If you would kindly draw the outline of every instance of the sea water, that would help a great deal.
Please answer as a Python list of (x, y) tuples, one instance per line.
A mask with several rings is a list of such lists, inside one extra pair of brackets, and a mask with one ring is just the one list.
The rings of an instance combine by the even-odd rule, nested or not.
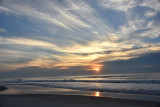
[[(138, 97), (143, 96), (144, 99), (145, 97), (145, 96), (152, 98), (156, 99), (158, 101), (160, 98), (160, 73), (141, 73), (137, 74), (119, 74), (99, 75), (95, 75), (75, 76), (71, 76), (51, 77), (31, 78), (15, 79), (5, 80), (1, 80), (0, 82), (0, 85), (11, 86), (15, 86), (23, 87), (21, 86), (28, 87), (43, 87), (44, 91), (46, 88), (51, 90), (57, 88), (57, 89), (61, 89), (61, 92), (68, 90), (71, 90), (67, 92), (69, 94), (77, 92), (76, 90), (82, 91), (87, 93), (95, 92), (95, 96), (101, 96), (103, 95), (99, 95), (103, 93), (104, 97), (106, 95), (115, 96), (117, 95), (121, 97), (123, 96), (127, 96), (129, 95), (133, 97), (138, 96)], [(41, 94), (41, 91), (39, 91), (39, 94)], [(113, 94), (108, 94), (111, 93)]]

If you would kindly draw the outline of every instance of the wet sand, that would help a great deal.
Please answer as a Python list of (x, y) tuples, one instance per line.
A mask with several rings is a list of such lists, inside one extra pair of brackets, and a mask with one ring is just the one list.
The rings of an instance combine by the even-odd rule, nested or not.
[(40, 94), (27, 94), (23, 95), (0, 95), (0, 107), (160, 107), (160, 102), (148, 101), (135, 100), (125, 99), (115, 98), (99, 97), (87, 96), (69, 95), (58, 95)]

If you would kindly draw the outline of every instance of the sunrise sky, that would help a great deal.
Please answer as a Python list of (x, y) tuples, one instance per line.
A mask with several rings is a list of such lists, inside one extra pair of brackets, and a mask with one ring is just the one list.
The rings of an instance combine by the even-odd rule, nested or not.
[[(56, 74), (63, 72), (71, 72), (67, 74), (71, 74), (80, 71), (76, 75), (82, 74), (85, 72), (104, 72), (109, 68), (111, 73), (113, 69), (116, 66), (117, 72), (122, 66), (115, 65), (114, 61), (122, 64), (126, 61), (134, 60), (135, 62), (131, 65), (127, 67), (128, 73), (136, 63), (141, 61), (137, 58), (141, 58), (142, 60), (139, 66), (143, 66), (143, 68), (154, 68), (158, 62), (155, 65), (155, 60), (148, 60), (152, 62), (144, 63), (149, 56), (151, 58), (156, 55), (150, 53), (156, 53), (157, 57), (153, 57), (156, 59), (160, 57), (159, 53), (160, 49), (160, 0), (0, 0), (0, 73), (1, 77), (6, 73), (6, 77), (17, 72), (19, 76), (26, 72), (28, 73), (27, 76), (33, 76)], [(156, 68), (156, 72), (160, 70), (159, 68)]]

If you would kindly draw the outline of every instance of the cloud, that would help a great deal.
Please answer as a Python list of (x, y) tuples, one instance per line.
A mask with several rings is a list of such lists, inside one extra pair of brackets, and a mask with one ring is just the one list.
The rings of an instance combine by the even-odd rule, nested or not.
[(0, 12), (11, 12), (9, 13), (13, 12), (13, 11), (5, 7), (1, 6), (0, 7)]
[(112, 9), (120, 11), (127, 11), (127, 10), (136, 6), (136, 0), (135, 1), (123, 0), (100, 0), (99, 4), (102, 6), (106, 8)]
[(100, 1), (99, 4), (100, 5), (106, 8), (107, 8), (120, 11), (125, 11), (123, 12), (129, 11), (129, 9), (135, 8), (137, 6), (147, 7), (156, 10), (154, 11), (159, 11), (160, 9), (160, 5), (159, 0), (149, 1), (151, 0), (140, 0), (142, 1), (136, 0), (132, 1), (128, 0), (98, 0)]
[[(53, 25), (57, 25), (59, 26), (67, 29), (70, 30), (74, 28), (83, 27), (89, 27), (91, 26), (84, 22), (76, 16), (69, 11), (67, 11), (71, 9), (68, 7), (59, 7), (59, 4), (54, 1), (50, 2), (50, 1), (43, 2), (43, 5), (40, 0), (39, 4), (43, 7), (44, 7), (44, 10), (43, 10), (39, 7), (37, 7), (37, 2), (24, 2), (16, 1), (11, 1), (7, 0), (2, 2), (2, 6), (0, 7), (1, 11), (3, 11), (14, 14), (21, 16), (26, 16), (30, 18), (33, 18), (34, 20), (47, 21), (48, 23), (52, 23)], [(71, 1), (72, 5), (74, 5), (73, 1), (72, 3)], [(7, 7), (4, 7), (5, 6)]]
[(19, 38), (15, 37), (13, 38), (6, 38), (0, 37), (0, 39), (1, 43), (0, 44), (16, 44), (19, 45), (17, 44), (22, 45), (36, 46), (41, 47), (46, 47), (50, 48), (51, 47), (52, 48), (57, 47), (55, 45), (44, 41), (35, 40), (26, 38), (21, 38), (23, 37)]
[(150, 2), (150, 0), (143, 0), (143, 2), (139, 5), (141, 6), (148, 7), (155, 10), (156, 11), (160, 11), (160, 4), (159, 0), (155, 0), (151, 2), (153, 3)]
[(1, 28), (0, 27), (0, 32), (6, 32), (8, 30)]
[(157, 13), (158, 12), (152, 11), (147, 11), (144, 15), (147, 17), (154, 17)]
[[(47, 42), (22, 38), (10, 38), (5, 39), (1, 37), (0, 41), (5, 41), (0, 43), (2, 44), (6, 43), (7, 44), (14, 45), (12, 44), (20, 45), (24, 45), (24, 48), (28, 46), (31, 46), (31, 48), (36, 48), (34, 47), (43, 48), (47, 48), (50, 50), (58, 51), (64, 54), (54, 53), (55, 52), (51, 53), (41, 51), (37, 52), (29, 51), (27, 49), (23, 51), (9, 50), (2, 50), (3, 54), (0, 55), (1, 59), (1, 65), (4, 70), (8, 70), (12, 69), (14, 70), (23, 67), (35, 66), (41, 68), (45, 68), (49, 69), (53, 68), (58, 69), (62, 69), (63, 67), (68, 68), (75, 66), (89, 66), (90, 64), (103, 62), (108, 61), (122, 60), (126, 60), (132, 58), (137, 57), (142, 54), (150, 52), (155, 52), (159, 50), (160, 50), (160, 44), (150, 46), (144, 45), (144, 47), (140, 48), (133, 48), (134, 45), (132, 43), (130, 44), (122, 43), (104, 42), (100, 43), (98, 42), (94, 42), (86, 46), (73, 46), (69, 48), (67, 47), (57, 47), (53, 44)], [(106, 50), (110, 51), (109, 53), (104, 51)], [(18, 62), (13, 64), (12, 63), (12, 62)], [(25, 55), (29, 54), (29, 56)], [(3, 63), (6, 62), (5, 64)]]
[[(133, 34), (133, 36), (142, 37), (147, 37), (154, 38), (159, 37), (159, 33), (158, 29), (159, 27), (154, 25), (149, 27), (145, 25), (150, 24), (154, 22), (158, 22), (157, 18), (156, 20), (155, 18), (154, 21), (149, 18), (154, 17), (158, 17), (157, 14), (159, 11), (160, 3), (156, 0), (151, 3), (150, 1), (146, 0), (139, 1), (137, 0), (132, 1), (128, 0), (104, 0), (102, 1), (100, 0), (99, 5), (105, 8), (113, 10), (119, 13), (122, 12), (124, 12), (126, 17), (126, 24), (118, 27), (120, 28), (118, 34), (121, 35), (129, 36), (130, 39)], [(140, 32), (141, 33), (137, 33), (135, 32), (140, 31), (142, 29), (149, 29), (145, 31), (144, 30), (143, 34)], [(138, 10), (139, 8), (139, 11), (136, 11), (136, 9)], [(146, 8), (147, 6), (147, 10)], [(136, 33), (136, 35), (134, 34)]]
[[(0, 10), (0, 14), (4, 15), (6, 23), (9, 27), (8, 28), (4, 27), (7, 31), (5, 35), (0, 35), (0, 53), (0, 63), (1, 67), (5, 70), (14, 70), (23, 67), (35, 66), (40, 68), (55, 69), (68, 69), (74, 66), (88, 66), (106, 61), (125, 60), (136, 57), (146, 53), (155, 52), (160, 50), (160, 46), (159, 42), (154, 41), (160, 37), (159, 25), (158, 21), (159, 15), (159, 3), (155, 0), (156, 1), (142, 0), (143, 1), (136, 0), (132, 1), (128, 0), (99, 0), (91, 2), (83, 0), (79, 1), (70, 0), (68, 1), (60, 1), (52, 0), (54, 1), (33, 0), (22, 1), (16, 0), (5, 0), (1, 2)], [(10, 16), (12, 16), (11, 21), (16, 22), (13, 26), (8, 21)], [(28, 29), (23, 29), (17, 28), (21, 25), (25, 28), (26, 25)], [(6, 31), (6, 30), (2, 28), (6, 25), (2, 25), (0, 32)]]

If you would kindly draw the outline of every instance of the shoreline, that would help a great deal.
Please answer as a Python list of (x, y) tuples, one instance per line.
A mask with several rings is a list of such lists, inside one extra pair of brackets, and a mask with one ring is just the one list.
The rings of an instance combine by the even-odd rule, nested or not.
[(103, 97), (119, 99), (123, 99), (136, 100), (147, 101), (160, 102), (160, 96), (141, 95), (132, 94), (116, 93), (105, 92), (91, 91), (76, 90), (60, 88), (51, 88), (35, 86), (29, 86), (13, 85), (9, 85), (5, 86), (2, 86), (7, 88), (6, 90), (0, 91), (0, 95), (65, 95), (82, 96), (86, 96), (99, 97)]
[(42, 107), (46, 106), (47, 107), (75, 107), (75, 106), (79, 107), (83, 106), (84, 107), (99, 107), (97, 106), (103, 107), (107, 107), (105, 106), (112, 107), (120, 107), (118, 106), (127, 107), (131, 107), (129, 106), (136, 107), (160, 107), (160, 102), (148, 101), (137, 100), (127, 99), (114, 98), (104, 97), (85, 96), (77, 95), (60, 95), (42, 94), (22, 94), (20, 95), (0, 95), (0, 107), (18, 107), (22, 106), (25, 107), (29, 107), (27, 106), (33, 107), (37, 106)]

